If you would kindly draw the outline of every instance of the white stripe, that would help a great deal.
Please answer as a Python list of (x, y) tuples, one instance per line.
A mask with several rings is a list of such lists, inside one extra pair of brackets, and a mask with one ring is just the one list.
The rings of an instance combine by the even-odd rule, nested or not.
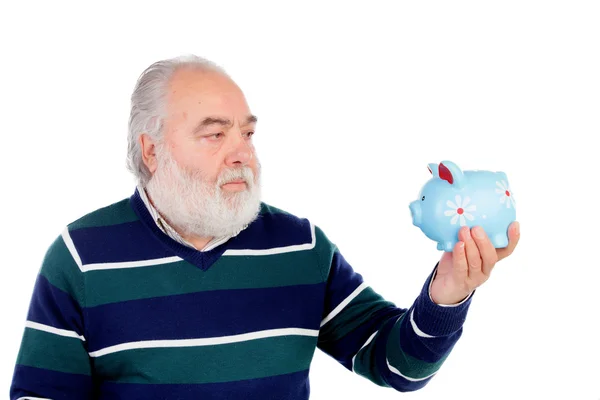
[[(96, 263), (83, 265), (81, 260), (76, 250), (73, 242), (67, 230), (63, 231), (63, 238), (72, 256), (83, 273), (94, 270), (103, 270), (116, 269), (133, 268), (160, 265), (182, 261), (183, 259), (177, 256), (139, 261), (118, 262), (110, 263)], [(271, 255), (299, 251), (310, 250), (314, 248), (316, 244), (315, 226), (311, 223), (311, 243), (276, 248), (262, 249), (246, 249), (236, 250), (230, 249), (224, 252), (223, 256), (244, 256)], [(215, 247), (226, 241), (226, 237), (221, 240), (210, 247)]]
[(71, 237), (69, 233), (68, 227), (66, 227), (62, 233), (62, 237), (71, 255), (80, 269), (81, 271), (82, 267), (82, 262), (80, 257), (75, 247)]
[(235, 335), (218, 337), (194, 339), (166, 340), (153, 340), (124, 343), (105, 348), (89, 353), (90, 357), (99, 357), (104, 355), (126, 350), (148, 348), (183, 347), (208, 346), (233, 343), (265, 338), (290, 335), (311, 336), (317, 337), (320, 331), (300, 328), (282, 328)]
[(429, 378), (437, 373), (437, 371), (433, 373), (428, 376), (421, 378), (413, 378), (402, 374), (399, 370), (392, 366), (389, 362), (390, 361), (386, 359), (386, 361), (387, 365), (391, 372), (395, 374), (400, 376), (409, 381), (416, 382), (422, 381)]
[(376, 335), (378, 332), (379, 331), (375, 331), (368, 339), (354, 356), (352, 359), (352, 371), (354, 371), (355, 357), (359, 354), (361, 350), (369, 344)]
[(85, 264), (82, 268), (82, 271), (85, 272), (93, 270), (105, 270), (109, 269), (130, 268), (144, 267), (149, 266), (165, 264), (181, 261), (183, 259), (177, 256), (170, 257), (166, 257), (157, 259), (124, 262), (104, 263)]
[(421, 337), (428, 338), (434, 338), (435, 336), (430, 335), (422, 331), (416, 324), (413, 317), (414, 313), (414, 309), (411, 311), (410, 318), (411, 325), (416, 334)]
[(242, 249), (238, 250), (232, 249), (226, 250), (223, 255), (226, 256), (249, 256), (270, 255), (286, 253), (299, 251), (310, 250), (314, 248), (316, 243), (315, 227), (312, 223), (310, 224), (311, 230), (311, 243), (309, 243), (298, 245), (294, 245), (276, 248), (264, 249)]
[(46, 325), (31, 321), (26, 321), (25, 325), (26, 327), (58, 335), (62, 336), (69, 337), (77, 338), (85, 342), (85, 338), (73, 331), (61, 329)]
[(27, 397), (21, 397), (16, 400), (53, 400), (48, 398), (43, 398), (35, 397), (25, 396)]
[(327, 317), (323, 319), (320, 325), (321, 327), (332, 319), (341, 312), (344, 307), (345, 307), (369, 285), (364, 282), (359, 286), (343, 301), (331, 312), (327, 316)]

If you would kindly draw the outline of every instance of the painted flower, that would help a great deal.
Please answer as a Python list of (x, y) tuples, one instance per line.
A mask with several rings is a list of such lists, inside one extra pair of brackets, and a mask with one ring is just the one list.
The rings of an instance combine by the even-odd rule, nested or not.
[(501, 204), (505, 204), (506, 208), (515, 207), (515, 200), (512, 192), (507, 182), (503, 180), (501, 181), (496, 181), (497, 188), (496, 189), (496, 193), (500, 194), (500, 198), (499, 200)]
[(470, 212), (476, 211), (476, 206), (472, 204), (470, 206), (469, 204), (471, 200), (467, 195), (463, 200), (460, 195), (456, 195), (455, 202), (448, 200), (446, 203), (449, 208), (451, 208), (444, 213), (447, 217), (452, 217), (449, 222), (454, 225), (459, 221), (461, 226), (466, 225), (466, 220), (473, 221), (474, 217)]

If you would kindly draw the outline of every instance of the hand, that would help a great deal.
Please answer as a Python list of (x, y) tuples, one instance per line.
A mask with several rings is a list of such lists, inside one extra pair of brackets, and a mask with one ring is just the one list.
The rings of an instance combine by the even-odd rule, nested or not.
[(444, 252), (440, 260), (434, 280), (431, 285), (430, 292), (432, 300), (438, 304), (450, 305), (458, 303), (467, 297), (474, 290), (485, 282), (489, 277), (496, 263), (512, 254), (520, 238), (519, 223), (514, 221), (509, 227), (508, 233), (509, 243), (507, 247), (495, 249), (487, 235), (481, 227), (476, 226), (471, 229), (463, 226), (459, 232), (459, 241), (455, 246), (452, 252)]

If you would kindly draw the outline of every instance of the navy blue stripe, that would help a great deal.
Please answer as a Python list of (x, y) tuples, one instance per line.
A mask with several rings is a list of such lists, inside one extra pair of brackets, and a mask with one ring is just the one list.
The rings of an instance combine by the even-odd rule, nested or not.
[(27, 396), (46, 398), (57, 400), (72, 400), (91, 399), (92, 387), (92, 379), (90, 376), (60, 372), (21, 365), (16, 365), (10, 390), (10, 399), (13, 400)]
[(58, 328), (77, 332), (80, 336), (84, 334), (81, 310), (76, 301), (66, 293), (52, 285), (45, 276), (40, 274), (37, 278), (32, 296), (28, 313), (28, 320)]
[(335, 341), (324, 341), (322, 337), (318, 343), (318, 347), (338, 361), (349, 370), (352, 370), (352, 359), (372, 334), (388, 321), (392, 320), (396, 321), (399, 316), (403, 314), (405, 310), (389, 306), (376, 312), (365, 322), (343, 337)]
[(359, 273), (355, 272), (342, 255), (337, 250), (333, 255), (333, 256), (327, 283), (327, 297), (325, 298), (323, 318), (327, 315), (343, 301), (359, 286), (363, 283), (363, 278)]
[(173, 256), (173, 252), (164, 247), (144, 226), (140, 220), (116, 225), (76, 229), (70, 232), (71, 237), (78, 252), (83, 264), (114, 262), (123, 262), (152, 259)]
[(160, 399), (195, 400), (199, 399), (224, 400), (236, 399), (253, 400), (308, 400), (310, 392), (309, 377), (309, 370), (269, 377), (230, 382), (199, 384), (136, 384), (105, 382), (100, 385), (100, 391), (99, 400), (143, 399), (147, 400)]
[(450, 335), (431, 338), (419, 338), (411, 326), (409, 315), (400, 325), (400, 342), (402, 350), (407, 354), (417, 359), (432, 363), (439, 361), (443, 357), (452, 349), (462, 334), (462, 329)]
[[(180, 244), (161, 231), (157, 226), (136, 189), (131, 198), (131, 206), (148, 232), (169, 251), (168, 255), (176, 255), (188, 261), (203, 270), (208, 270), (223, 253), (226, 249), (263, 249), (311, 243), (312, 239), (309, 221), (292, 216), (287, 216), (283, 214), (261, 214), (244, 230), (226, 242), (209, 251), (200, 252), (195, 249)], [(157, 258), (156, 254), (151, 256), (146, 255), (146, 258)], [(158, 252), (153, 246), (152, 251)], [(262, 203), (263, 209), (266, 205)], [(107, 255), (98, 254), (103, 257)], [(131, 258), (130, 254), (126, 255)]]
[(320, 321), (320, 314), (314, 311), (320, 309), (323, 299), (324, 282), (310, 285), (300, 285), (260, 289), (219, 290), (129, 301), (102, 305), (85, 309), (85, 314), (91, 334), (87, 337), (89, 352), (120, 343), (143, 340), (161, 340), (210, 337), (231, 335), (260, 330), (292, 327), (310, 329), (319, 329)]
[(230, 249), (263, 249), (296, 245), (309, 244), (312, 242), (312, 235), (310, 223), (307, 219), (301, 219), (290, 215), (277, 213), (279, 214), (262, 214), (246, 229), (231, 240), (227, 247)]

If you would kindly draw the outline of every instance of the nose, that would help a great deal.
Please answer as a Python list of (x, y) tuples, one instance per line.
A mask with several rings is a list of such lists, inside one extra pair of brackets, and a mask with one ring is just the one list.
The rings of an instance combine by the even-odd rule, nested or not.
[(235, 133), (233, 141), (231, 145), (231, 149), (226, 158), (226, 164), (231, 167), (240, 166), (240, 165), (245, 166), (250, 163), (253, 157), (253, 148), (246, 138), (242, 134), (236, 135)]
[(412, 216), (413, 224), (413, 225), (418, 226), (420, 226), (421, 222), (421, 206), (420, 201), (414, 201), (409, 204), (410, 211)]

